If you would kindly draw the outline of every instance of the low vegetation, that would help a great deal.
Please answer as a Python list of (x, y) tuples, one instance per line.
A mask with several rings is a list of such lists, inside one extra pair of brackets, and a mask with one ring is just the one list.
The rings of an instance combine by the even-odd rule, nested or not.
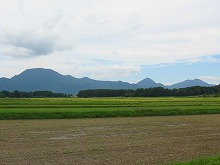
[(220, 165), (220, 156), (214, 156), (216, 157), (211, 157), (201, 158), (188, 162), (184, 162), (180, 163), (168, 164), (171, 165)]
[(185, 97), (179, 98), (161, 97), (159, 98), (23, 98), (18, 99), (8, 98), (0, 99), (0, 119), (49, 119), (76, 118), (87, 118), (120, 117), (150, 116), (158, 116), (181, 115), (211, 114), (220, 114), (220, 97), (206, 97), (208, 98), (200, 97)]

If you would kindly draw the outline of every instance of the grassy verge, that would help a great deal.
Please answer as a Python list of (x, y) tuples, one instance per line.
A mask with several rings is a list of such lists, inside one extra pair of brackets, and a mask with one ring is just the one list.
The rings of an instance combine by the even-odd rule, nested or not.
[(99, 98), (85, 99), (74, 98), (70, 99), (0, 99), (0, 120), (9, 119), (53, 119), (76, 118), (88, 118), (121, 117), (149, 116), (159, 116), (182, 115), (187, 115), (210, 114), (220, 114), (220, 98), (156, 98)]
[(220, 154), (219, 156), (211, 157), (201, 158), (188, 162), (179, 163), (169, 164), (170, 165), (220, 165)]

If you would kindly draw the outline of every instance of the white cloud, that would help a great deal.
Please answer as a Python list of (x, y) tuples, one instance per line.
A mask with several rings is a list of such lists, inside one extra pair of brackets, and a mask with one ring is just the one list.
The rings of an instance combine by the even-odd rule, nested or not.
[(215, 84), (216, 85), (220, 84), (220, 77), (212, 76), (203, 76), (198, 79), (200, 79), (211, 84)]
[(125, 79), (129, 77), (134, 76), (140, 73), (140, 68), (136, 66), (128, 66), (114, 65), (112, 66), (101, 65), (93, 67), (87, 70), (90, 70), (91, 77), (93, 77), (100, 80), (119, 80), (118, 78), (120, 77), (120, 81), (121, 80)]
[[(37, 67), (40, 68), (49, 68), (59, 72), (60, 73), (64, 75), (71, 75), (78, 78), (84, 77), (88, 77), (99, 80), (131, 80), (133, 79), (129, 77), (134, 77), (141, 73), (141, 69), (139, 66), (127, 65), (113, 64), (110, 62), (103, 62), (101, 63), (95, 60), (86, 60), (88, 61), (82, 60), (74, 60), (74, 58), (70, 58), (66, 57), (66, 60), (62, 59), (60, 59), (59, 55), (54, 57), (55, 56), (49, 55), (54, 60), (50, 61), (49, 61), (47, 56), (38, 56), (32, 59), (19, 59), (15, 61), (11, 61), (10, 63), (2, 63), (1, 66), (1, 72), (3, 73), (8, 72), (8, 75), (6, 77), (10, 78), (11, 77), (22, 72), (23, 71), (28, 68), (34, 68), (36, 67), (36, 63), (38, 63)], [(11, 68), (10, 70), (7, 68)], [(10, 59), (7, 60), (11, 60), (11, 57)]]
[[(132, 68), (142, 65), (158, 65), (166, 63), (213, 61), (212, 55), (220, 54), (220, 15), (216, 14), (219, 10), (220, 5), (220, 1), (216, 0), (145, 0), (95, 0), (91, 1), (87, 0), (83, 1), (79, 0), (19, 0), (0, 0), (0, 53), (1, 59), (4, 55), (4, 65), (11, 66), (12, 63), (21, 69), (23, 59), (28, 63), (25, 68), (28, 68), (30, 63), (32, 67), (46, 66), (57, 69), (57, 65), (64, 67), (69, 73), (73, 73), (71, 66), (66, 67), (64, 61), (75, 61), (74, 66), (81, 68), (85, 68), (85, 62), (89, 59), (97, 59), (101, 62), (95, 64), (97, 69), (92, 69), (93, 63), (86, 62), (88, 72), (96, 78), (103, 77), (97, 70), (102, 70), (106, 67), (106, 72), (112, 71), (117, 74), (112, 74), (112, 78), (123, 75), (118, 70), (125, 72), (128, 70), (128, 74), (132, 73)], [(13, 67), (5, 71), (6, 77), (11, 71), (15, 68)], [(104, 60), (113, 62), (105, 66)], [(64, 70), (59, 67), (58, 71)], [(45, 57), (35, 57), (43, 55)], [(75, 74), (80, 73), (75, 70)], [(134, 72), (137, 73), (139, 69)], [(22, 57), (22, 60), (18, 59)], [(81, 73), (83, 74), (87, 71)]]

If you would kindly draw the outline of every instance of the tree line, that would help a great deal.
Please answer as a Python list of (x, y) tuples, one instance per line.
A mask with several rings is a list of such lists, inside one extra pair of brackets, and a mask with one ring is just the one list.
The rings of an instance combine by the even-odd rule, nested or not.
[(220, 83), (219, 85), (211, 87), (206, 87), (196, 86), (184, 88), (174, 89), (169, 89), (161, 87), (147, 88), (140, 88), (135, 90), (129, 89), (128, 90), (124, 89), (118, 89), (114, 90), (110, 89), (100, 89), (88, 90), (84, 90), (80, 91), (77, 95), (77, 97), (81, 97), (85, 98), (92, 97), (155, 97), (174, 96), (191, 96), (204, 95), (202, 96), (212, 95), (219, 96), (220, 94)]
[(42, 98), (40, 97), (44, 98), (59, 97), (69, 97), (72, 95), (61, 93), (56, 93), (49, 91), (38, 91), (28, 92), (24, 92), (16, 90), (12, 92), (6, 91), (1, 91), (0, 94), (0, 98)]
[[(175, 96), (195, 96), (200, 95), (205, 96), (209, 95), (220, 96), (220, 83), (219, 85), (211, 87), (206, 87), (196, 86), (184, 88), (174, 89), (169, 89), (161, 87), (147, 88), (141, 88), (133, 90), (134, 89), (101, 89), (85, 90), (79, 91), (79, 93), (75, 96), (84, 98), (95, 97), (154, 97)], [(24, 92), (16, 90), (12, 92), (6, 91), (1, 91), (0, 94), (0, 98), (41, 98), (62, 97), (70, 97), (73, 95), (61, 93), (56, 93), (49, 91), (42, 91)]]

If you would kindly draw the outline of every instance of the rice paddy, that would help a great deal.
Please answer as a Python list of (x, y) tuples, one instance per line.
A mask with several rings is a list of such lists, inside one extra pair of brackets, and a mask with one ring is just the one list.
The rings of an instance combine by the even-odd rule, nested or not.
[(209, 97), (205, 98), (195, 97), (171, 98), (166, 98), (37, 98), (31, 99), (27, 98), (19, 99), (0, 99), (0, 120), (7, 119), (54, 119), (77, 118), (95, 118), (118, 117), (125, 117), (148, 116), (159, 116), (182, 115), (187, 115), (210, 114), (220, 114), (220, 98), (216, 97)]

